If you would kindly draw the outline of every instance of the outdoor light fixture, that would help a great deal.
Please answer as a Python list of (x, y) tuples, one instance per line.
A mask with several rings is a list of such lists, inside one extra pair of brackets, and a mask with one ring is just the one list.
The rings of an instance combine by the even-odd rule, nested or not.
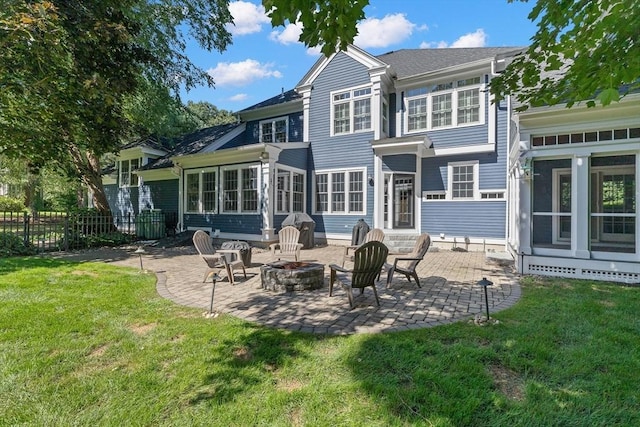
[(370, 175), (368, 177), (368, 183), (370, 186), (374, 186), (375, 180), (374, 182), (374, 177)]
[(134, 253), (139, 255), (140, 263), (140, 271), (143, 271), (143, 266), (142, 255), (146, 253), (146, 252), (143, 247), (144, 246), (139, 246), (137, 250)]
[(269, 153), (267, 152), (262, 152), (260, 155), (260, 160), (265, 161), (269, 159)]
[(490, 281), (485, 278), (487, 277), (483, 277), (483, 279), (476, 283), (484, 288), (485, 302), (487, 319), (487, 323), (489, 320), (489, 309), (488, 300), (487, 287), (493, 285), (493, 282)]
[(220, 275), (219, 277), (218, 273), (214, 273), (211, 275), (212, 281), (212, 290), (210, 303), (210, 307), (209, 312), (205, 313), (205, 317), (217, 317), (218, 313), (214, 313), (213, 308), (213, 303), (215, 290), (216, 282), (220, 280)]

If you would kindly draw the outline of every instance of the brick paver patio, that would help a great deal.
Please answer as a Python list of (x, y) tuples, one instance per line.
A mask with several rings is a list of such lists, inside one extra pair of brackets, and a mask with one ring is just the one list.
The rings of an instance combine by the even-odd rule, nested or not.
[[(510, 267), (489, 261), (483, 252), (457, 252), (432, 248), (417, 268), (422, 288), (408, 282), (403, 275), (395, 275), (391, 287), (387, 290), (385, 274), (377, 287), (381, 305), (377, 307), (370, 287), (361, 295), (355, 291), (356, 308), (350, 310), (346, 293), (340, 286), (334, 287), (334, 296), (328, 297), (329, 263), (341, 263), (343, 249), (338, 246), (324, 246), (302, 251), (302, 260), (325, 264), (325, 286), (317, 291), (275, 292), (262, 290), (259, 266), (272, 260), (269, 252), (254, 248), (251, 266), (247, 268), (248, 280), (243, 280), (241, 271), (236, 277), (236, 286), (231, 286), (224, 277), (215, 288), (214, 310), (271, 327), (315, 333), (340, 334), (386, 332), (428, 327), (466, 320), (485, 312), (483, 289), (476, 283), (485, 276), (495, 284), (488, 288), (490, 312), (494, 313), (513, 305), (520, 298), (520, 289), (517, 277)], [(209, 310), (212, 282), (201, 283), (206, 266), (192, 247), (166, 249), (145, 247), (146, 253), (143, 257), (143, 268), (156, 273), (158, 294), (181, 305)], [(105, 249), (60, 255), (66, 258), (111, 262), (115, 264), (139, 268), (139, 257), (133, 253), (134, 249)]]

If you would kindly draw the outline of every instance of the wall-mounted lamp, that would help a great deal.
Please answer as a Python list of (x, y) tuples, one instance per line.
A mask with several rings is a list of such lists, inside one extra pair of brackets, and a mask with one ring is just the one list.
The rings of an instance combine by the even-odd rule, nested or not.
[(373, 176), (369, 175), (368, 178), (368, 183), (370, 186), (374, 186), (375, 183), (374, 178)]

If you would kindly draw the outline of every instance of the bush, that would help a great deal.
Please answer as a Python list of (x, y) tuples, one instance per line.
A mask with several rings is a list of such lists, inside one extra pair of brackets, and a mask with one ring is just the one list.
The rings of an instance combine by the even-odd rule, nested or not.
[(16, 212), (25, 211), (26, 208), (21, 200), (19, 199), (7, 196), (0, 196), (0, 212)]
[(25, 244), (22, 238), (12, 233), (0, 232), (0, 258), (5, 257), (13, 256), (32, 255), (36, 253), (35, 247), (30, 243)]

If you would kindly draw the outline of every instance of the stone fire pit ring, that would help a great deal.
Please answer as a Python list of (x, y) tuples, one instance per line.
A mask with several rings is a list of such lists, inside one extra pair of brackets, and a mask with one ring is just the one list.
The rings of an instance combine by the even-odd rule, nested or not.
[(285, 292), (314, 290), (322, 288), (324, 284), (324, 264), (301, 262), (277, 261), (272, 263), (266, 264), (260, 267), (261, 275), (261, 281), (263, 289), (271, 291)]

